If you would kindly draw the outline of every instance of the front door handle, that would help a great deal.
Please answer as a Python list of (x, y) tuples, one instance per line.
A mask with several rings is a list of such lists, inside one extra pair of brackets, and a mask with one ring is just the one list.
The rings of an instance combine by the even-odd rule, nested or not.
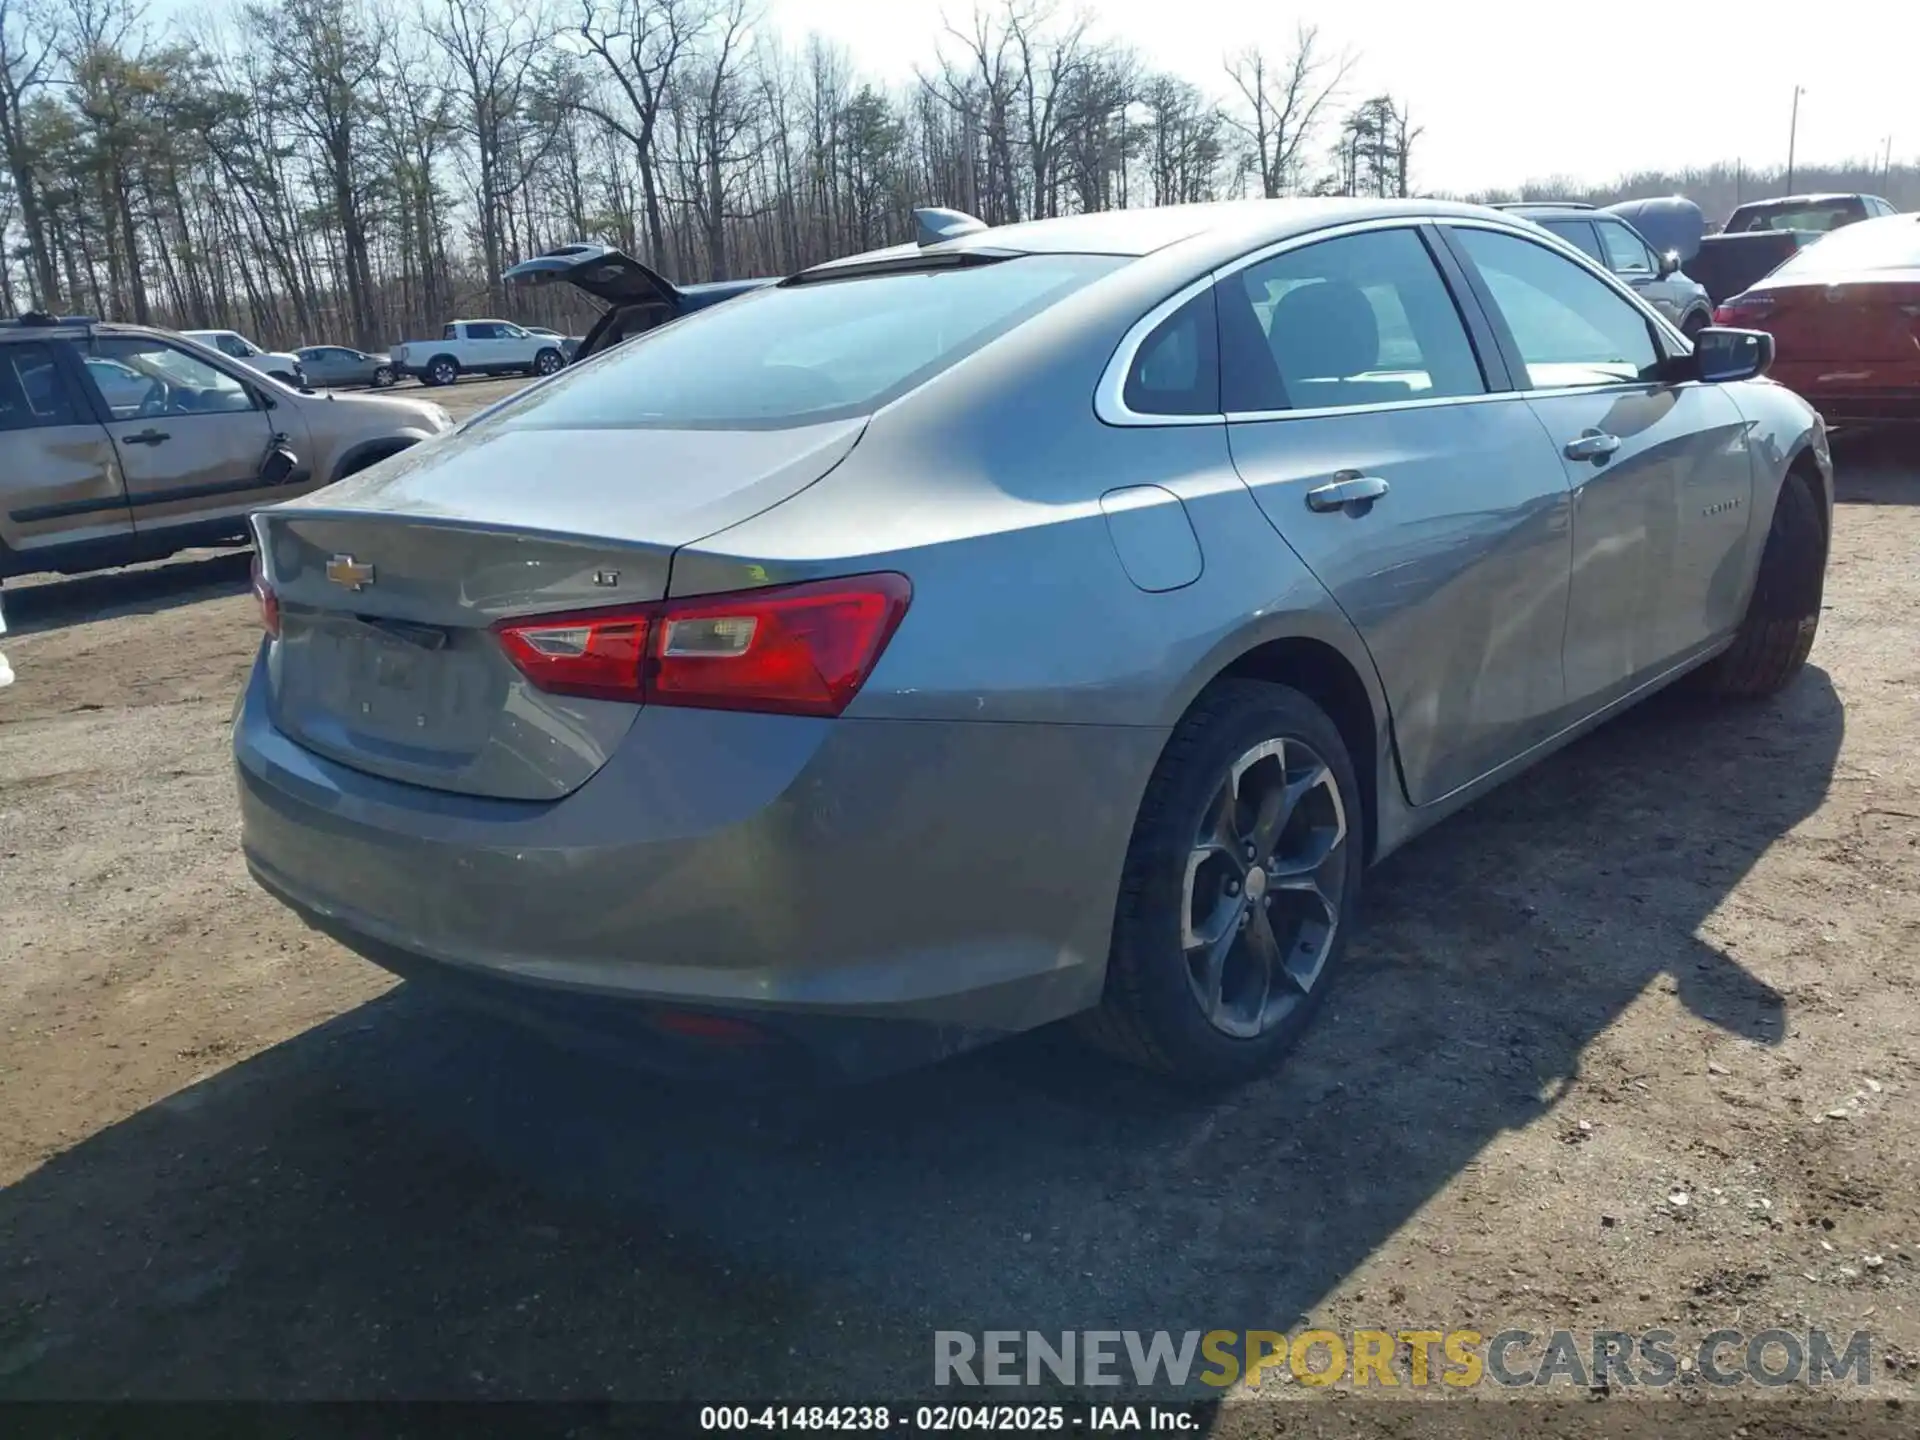
[(1622, 443), (1619, 437), (1590, 428), (1564, 446), (1564, 453), (1569, 460), (1603, 460), (1618, 451)]
[(156, 445), (167, 442), (171, 438), (169, 433), (158, 431), (150, 428), (144, 431), (124, 437), (124, 442), (129, 444)]
[(1390, 486), (1384, 479), (1351, 471), (1339, 472), (1334, 480), (1308, 491), (1304, 497), (1310, 510), (1320, 513), (1339, 511), (1355, 505), (1367, 506), (1388, 494)]

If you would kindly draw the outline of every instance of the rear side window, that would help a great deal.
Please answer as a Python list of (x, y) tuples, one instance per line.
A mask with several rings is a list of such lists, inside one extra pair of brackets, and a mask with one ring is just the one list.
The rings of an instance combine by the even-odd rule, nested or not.
[(489, 322), (477, 322), (466, 325), (466, 338), (473, 340), (491, 340), (505, 338), (502, 326)]
[(90, 420), (73, 391), (50, 346), (38, 343), (0, 346), (0, 431), (82, 424)]
[(1529, 389), (1632, 383), (1657, 377), (1661, 359), (1647, 318), (1611, 286), (1576, 263), (1540, 244), (1511, 235), (1461, 226), (1451, 232), (1483, 278), (1524, 362)]
[(1608, 260), (1597, 242), (1591, 222), (1583, 220), (1571, 221), (1542, 221), (1545, 228), (1559, 237), (1573, 244), (1599, 263), (1605, 265)]
[(1253, 265), (1222, 280), (1219, 290), (1223, 396), (1229, 413), (1336, 408), (1483, 394), (1487, 389), (1475, 352), (1448, 288), (1418, 234), (1409, 228), (1360, 233), (1307, 245)]
[(1123, 397), (1128, 409), (1139, 415), (1190, 416), (1220, 415), (1219, 352), (1213, 288), (1209, 287), (1159, 324), (1138, 349), (1127, 379)]
[(959, 268), (898, 272), (770, 287), (686, 316), (624, 343), (495, 412), (505, 428), (782, 428), (865, 414), (913, 388), (1125, 261), (1113, 256), (1029, 255)]

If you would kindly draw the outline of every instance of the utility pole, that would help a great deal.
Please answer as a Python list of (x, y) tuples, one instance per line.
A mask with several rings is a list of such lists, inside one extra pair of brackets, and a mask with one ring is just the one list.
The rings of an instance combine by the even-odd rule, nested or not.
[(1883, 164), (1883, 173), (1882, 186), (1883, 192), (1890, 184), (1891, 158), (1891, 149), (1894, 138), (1890, 135), (1886, 137)]
[(1789, 149), (1786, 174), (1786, 194), (1791, 195), (1794, 189), (1795, 152), (1797, 136), (1797, 114), (1799, 97), (1804, 93), (1804, 87), (1796, 85), (1793, 91), (1790, 126)]

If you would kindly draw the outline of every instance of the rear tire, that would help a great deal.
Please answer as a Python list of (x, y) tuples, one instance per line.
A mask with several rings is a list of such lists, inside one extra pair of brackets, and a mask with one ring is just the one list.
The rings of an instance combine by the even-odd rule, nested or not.
[(1699, 333), (1711, 324), (1711, 316), (1703, 312), (1696, 311), (1684, 319), (1681, 326), (1682, 333), (1689, 342), (1696, 342)]
[(460, 366), (451, 357), (441, 356), (430, 361), (424, 371), (423, 378), (426, 383), (437, 388), (451, 385), (457, 382), (460, 372)]
[(1313, 700), (1287, 686), (1229, 679), (1205, 692), (1174, 731), (1146, 789), (1125, 864), (1102, 1003), (1078, 1021), (1084, 1034), (1102, 1049), (1188, 1086), (1213, 1087), (1241, 1082), (1269, 1070), (1303, 1033), (1340, 964), (1353, 921), (1365, 857), (1364, 812), (1354, 768), (1338, 728)]
[(1816, 636), (1823, 595), (1827, 548), (1825, 528), (1812, 486), (1799, 472), (1790, 472), (1781, 486), (1751, 598), (1733, 644), (1694, 674), (1695, 688), (1714, 698), (1736, 700), (1765, 698), (1784, 688), (1805, 665)]

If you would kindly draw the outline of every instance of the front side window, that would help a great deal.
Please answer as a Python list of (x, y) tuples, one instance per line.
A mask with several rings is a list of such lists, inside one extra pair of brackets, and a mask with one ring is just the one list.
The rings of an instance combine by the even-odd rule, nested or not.
[(1601, 221), (1596, 224), (1605, 249), (1608, 268), (1625, 277), (1640, 278), (1653, 275), (1657, 269), (1653, 256), (1646, 245), (1627, 227), (1616, 222)]
[(132, 336), (97, 337), (93, 351), (99, 358), (116, 361), (153, 384), (151, 391), (142, 399), (137, 414), (144, 416), (186, 417), (199, 414), (244, 412), (255, 408), (254, 396), (240, 381), (200, 359), (157, 339)]
[(1211, 286), (1162, 321), (1139, 347), (1130, 368), (1124, 391), (1124, 403), (1134, 414), (1176, 416), (1221, 414), (1218, 341), (1213, 290)]
[(1388, 229), (1330, 239), (1291, 250), (1227, 276), (1218, 288), (1223, 396), (1230, 414), (1345, 407), (1484, 394), (1485, 381), (1466, 329), (1447, 286), (1419, 235), (1413, 229)]
[(0, 431), (81, 424), (90, 418), (86, 415), (65, 376), (50, 345), (40, 343), (0, 346)]
[(1550, 232), (1574, 245), (1602, 265), (1609, 263), (1595, 235), (1592, 223), (1585, 220), (1550, 220), (1541, 222)]
[(1523, 360), (1528, 389), (1632, 383), (1657, 379), (1662, 361), (1648, 320), (1637, 308), (1603, 280), (1545, 246), (1512, 235), (1462, 226), (1452, 233), (1485, 282)]
[(1115, 256), (1024, 255), (985, 263), (905, 270), (771, 286), (697, 312), (629, 340), (493, 412), (504, 428), (780, 428), (868, 414), (1125, 262)]

